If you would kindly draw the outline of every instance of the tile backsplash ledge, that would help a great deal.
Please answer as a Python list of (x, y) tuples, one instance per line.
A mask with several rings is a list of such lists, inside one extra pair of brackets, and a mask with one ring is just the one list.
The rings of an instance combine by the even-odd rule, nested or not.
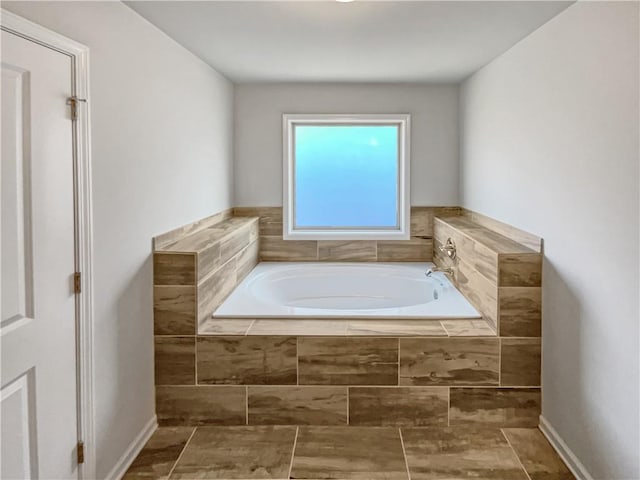
[(433, 219), (437, 216), (451, 216), (460, 215), (463, 210), (459, 207), (431, 207), (413, 206), (411, 210), (411, 224), (410, 239), (406, 240), (379, 241), (371, 240), (337, 241), (311, 240), (283, 240), (282, 207), (235, 207), (232, 214), (237, 217), (259, 217), (260, 252), (259, 257), (261, 261), (354, 261), (377, 262), (425, 262), (433, 260)]

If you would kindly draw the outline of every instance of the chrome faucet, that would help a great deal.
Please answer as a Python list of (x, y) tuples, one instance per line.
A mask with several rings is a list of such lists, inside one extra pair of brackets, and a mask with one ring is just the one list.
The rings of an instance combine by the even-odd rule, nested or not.
[(434, 267), (429, 268), (425, 273), (426, 276), (429, 277), (435, 272), (442, 272), (449, 275), (453, 275), (454, 273), (453, 269), (451, 268), (434, 266)]

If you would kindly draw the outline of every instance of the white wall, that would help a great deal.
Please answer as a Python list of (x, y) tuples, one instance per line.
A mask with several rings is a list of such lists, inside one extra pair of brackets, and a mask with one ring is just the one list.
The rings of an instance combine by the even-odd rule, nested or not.
[(461, 107), (464, 130), (462, 137), (461, 187), (464, 206), (534, 233), (545, 238), (543, 348), (543, 415), (595, 479), (640, 479), (639, 454), (639, 274), (639, 210), (638, 3), (578, 2), (467, 80), (462, 90)]
[(411, 113), (411, 200), (413, 205), (456, 205), (458, 200), (458, 88), (454, 85), (386, 85), (364, 84), (247, 84), (235, 86), (235, 205), (240, 206), (282, 206), (282, 113)]
[(91, 58), (91, 99), (95, 257), (95, 321), (97, 473), (100, 479), (111, 470), (125, 449), (154, 414), (153, 365), (151, 237), (157, 234), (231, 206), (233, 87), (228, 81), (120, 2), (20, 3), (3, 2), (3, 7), (89, 46)]

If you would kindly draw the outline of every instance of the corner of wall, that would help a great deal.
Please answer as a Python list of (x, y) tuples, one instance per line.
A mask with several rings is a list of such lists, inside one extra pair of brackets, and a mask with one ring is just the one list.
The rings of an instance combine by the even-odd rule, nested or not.
[(138, 434), (126, 448), (110, 472), (105, 476), (105, 480), (120, 480), (125, 474), (127, 470), (141, 451), (147, 442), (158, 427), (156, 415), (153, 416), (143, 427)]

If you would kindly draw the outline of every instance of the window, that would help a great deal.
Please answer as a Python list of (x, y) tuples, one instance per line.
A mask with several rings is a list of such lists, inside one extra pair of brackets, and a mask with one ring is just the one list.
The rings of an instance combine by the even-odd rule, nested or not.
[(283, 119), (284, 141), (284, 239), (409, 239), (409, 115), (285, 115)]

